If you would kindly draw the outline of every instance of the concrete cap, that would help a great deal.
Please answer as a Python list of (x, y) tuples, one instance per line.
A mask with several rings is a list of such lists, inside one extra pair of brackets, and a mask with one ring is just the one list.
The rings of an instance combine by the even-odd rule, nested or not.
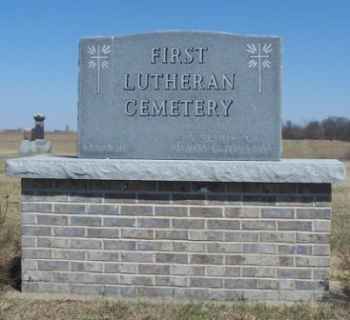
[(6, 175), (38, 179), (84, 179), (107, 180), (131, 180), (154, 181), (202, 181), (225, 182), (251, 182), (274, 183), (335, 183), (345, 179), (345, 168), (342, 162), (336, 160), (302, 159), (286, 159), (279, 161), (212, 161), (190, 160), (157, 160), (101, 159), (85, 159), (73, 157), (37, 156), (6, 160)]

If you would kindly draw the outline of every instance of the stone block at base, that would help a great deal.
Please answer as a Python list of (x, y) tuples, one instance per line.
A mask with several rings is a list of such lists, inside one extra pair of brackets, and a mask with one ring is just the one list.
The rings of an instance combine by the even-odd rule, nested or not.
[(27, 140), (23, 140), (21, 143), (19, 151), (22, 156), (31, 156), (37, 154), (46, 154), (51, 153), (52, 149), (52, 145), (49, 141), (42, 139), (38, 139), (33, 141)]

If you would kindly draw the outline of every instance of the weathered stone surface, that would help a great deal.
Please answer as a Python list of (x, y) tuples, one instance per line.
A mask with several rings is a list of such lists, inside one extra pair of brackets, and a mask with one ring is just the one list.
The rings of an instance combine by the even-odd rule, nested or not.
[(280, 37), (241, 36), (224, 33), (196, 32), (162, 32), (119, 37), (105, 37), (82, 39), (80, 43), (79, 138), (80, 144), (79, 148), (81, 157), (106, 158), (180, 159), (243, 160), (278, 160), (280, 156), (281, 70)]
[(36, 156), (31, 157), (7, 160), (6, 165), (6, 174), (13, 176), (18, 176), (26, 178), (78, 179), (115, 180), (195, 181), (247, 182), (286, 183), (331, 183), (342, 181), (345, 176), (344, 164), (336, 160), (292, 159), (277, 161), (212, 161), (190, 160), (154, 160), (110, 159), (84, 159), (64, 157)]

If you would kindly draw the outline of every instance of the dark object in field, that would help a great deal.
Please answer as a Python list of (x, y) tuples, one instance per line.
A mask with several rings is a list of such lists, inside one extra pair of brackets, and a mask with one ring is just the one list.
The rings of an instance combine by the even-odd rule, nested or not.
[(43, 139), (44, 139), (44, 123), (45, 117), (43, 114), (37, 113), (35, 115), (34, 113), (35, 126), (32, 130), (32, 140)]
[(24, 140), (28, 140), (33, 141), (40, 139), (44, 140), (43, 139), (45, 138), (45, 134), (44, 125), (45, 117), (43, 114), (39, 113), (35, 113), (33, 117), (34, 117), (35, 125), (33, 129), (25, 130), (24, 131)]

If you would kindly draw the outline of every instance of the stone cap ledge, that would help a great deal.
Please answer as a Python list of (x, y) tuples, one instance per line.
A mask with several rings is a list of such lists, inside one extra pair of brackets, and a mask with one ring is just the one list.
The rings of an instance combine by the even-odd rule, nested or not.
[(72, 157), (44, 156), (35, 156), (6, 160), (6, 174), (10, 176), (16, 176), (24, 178), (45, 179), (80, 179), (103, 180), (130, 180), (153, 181), (202, 181), (225, 182), (250, 182), (273, 183), (335, 183), (345, 179), (345, 168), (342, 162), (337, 160), (303, 159), (284, 159), (280, 161), (214, 161), (192, 160), (153, 160), (131, 159), (91, 159)]

